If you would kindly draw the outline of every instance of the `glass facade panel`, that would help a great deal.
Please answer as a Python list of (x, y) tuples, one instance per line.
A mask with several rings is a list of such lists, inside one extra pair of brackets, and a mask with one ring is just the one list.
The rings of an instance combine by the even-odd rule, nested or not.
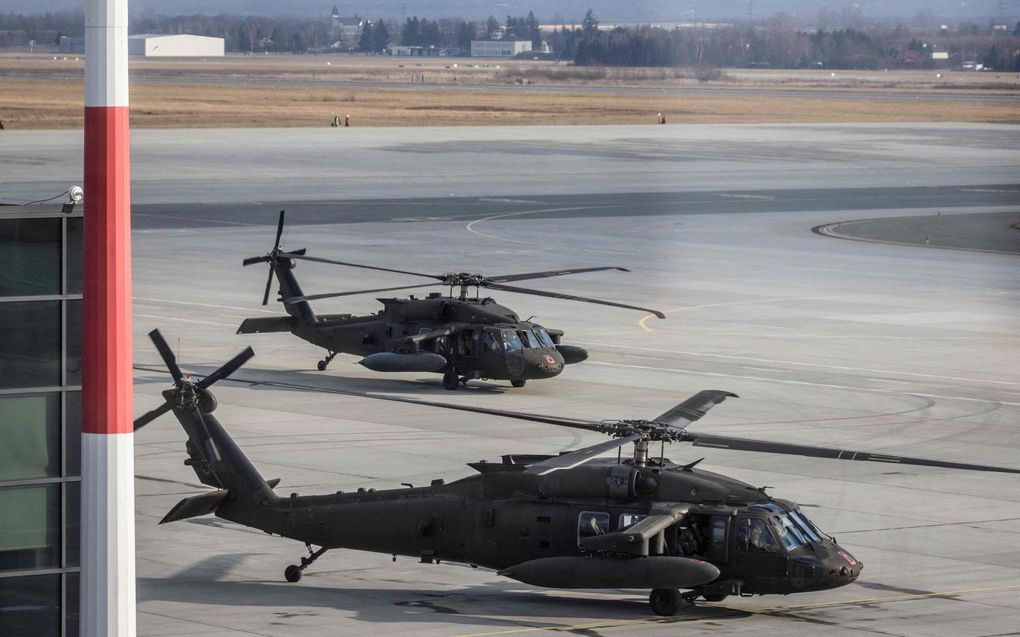
[(65, 359), (66, 365), (65, 374), (65, 384), (74, 386), (81, 385), (82, 329), (82, 300), (66, 300), (65, 305), (66, 322), (65, 339)]
[(16, 570), (36, 568), (55, 568), (60, 566), (60, 534), (61, 528), (60, 483), (51, 484), (7, 487), (0, 488), (0, 510), (3, 514), (0, 518), (0, 570)]
[(0, 480), (13, 480), (55, 477), (60, 475), (61, 458), (60, 447), (60, 392), (0, 396)]
[(59, 637), (61, 629), (60, 599), (61, 595), (61, 576), (57, 574), (4, 578), (0, 578), (0, 635), (7, 637)]
[(65, 482), (64, 514), (65, 528), (64, 540), (65, 544), (65, 567), (80, 567), (80, 541), (81, 531), (80, 527), (81, 509), (81, 482)]
[(56, 295), (61, 293), (61, 220), (57, 218), (23, 219), (0, 219), (0, 252), (3, 256), (4, 275), (0, 277), (0, 296)]
[(70, 391), (65, 393), (64, 444), (65, 476), (76, 477), (81, 475), (81, 424), (82, 420), (81, 409), (81, 391)]
[(0, 302), (0, 388), (43, 387), (52, 387), (61, 385), (60, 361), (61, 333), (60, 301)]
[(69, 573), (65, 575), (65, 635), (68, 637), (75, 637), (79, 636), (80, 618), (80, 573)]
[(83, 282), (82, 270), (83, 266), (83, 219), (79, 217), (71, 217), (66, 220), (67, 235), (66, 254), (67, 264), (66, 273), (67, 279), (65, 293), (70, 294), (81, 294)]

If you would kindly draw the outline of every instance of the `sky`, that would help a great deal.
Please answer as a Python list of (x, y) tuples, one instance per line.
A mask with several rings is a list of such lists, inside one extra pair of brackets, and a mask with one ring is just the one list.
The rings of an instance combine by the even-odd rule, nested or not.
[[(358, 0), (350, 2), (336, 2), (342, 15), (393, 18), (416, 15), (429, 18), (452, 17), (483, 19), (492, 14), (501, 20), (507, 15), (524, 16), (531, 9), (542, 22), (580, 21), (589, 6), (602, 22), (625, 22), (746, 19), (750, 15), (758, 20), (781, 11), (794, 15), (807, 25), (816, 20), (821, 10), (826, 7), (837, 14), (845, 9), (860, 10), (866, 17), (911, 19), (923, 11), (929, 11), (937, 18), (957, 22), (964, 20), (984, 21), (999, 14), (1001, 4), (1007, 17), (1020, 15), (1020, 0), (860, 0), (853, 2), (842, 0), (630, 0), (547, 0), (526, 2), (519, 0)], [(317, 16), (329, 14), (334, 3), (330, 0), (129, 0), (130, 11), (135, 15), (233, 14)], [(85, 0), (0, 0), (0, 13), (39, 13), (81, 9)]]

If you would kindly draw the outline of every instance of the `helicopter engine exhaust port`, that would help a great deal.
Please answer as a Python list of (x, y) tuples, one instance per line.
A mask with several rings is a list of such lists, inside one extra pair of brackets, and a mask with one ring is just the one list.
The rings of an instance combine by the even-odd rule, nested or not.
[(381, 352), (364, 357), (359, 363), (370, 370), (380, 372), (434, 372), (439, 371), (447, 365), (447, 360), (441, 355), (429, 352), (420, 352), (405, 354), (401, 354), (389, 352)]
[(581, 347), (569, 345), (561, 345), (557, 344), (556, 348), (563, 358), (565, 364), (569, 365), (579, 363), (585, 361), (589, 357), (587, 350)]
[(589, 557), (578, 556), (574, 557), (551, 557), (532, 560), (501, 570), (498, 574), (532, 585), (554, 588), (631, 588), (654, 589), (692, 589), (711, 582), (719, 576), (720, 570), (710, 563), (686, 557), (661, 556), (629, 558)]

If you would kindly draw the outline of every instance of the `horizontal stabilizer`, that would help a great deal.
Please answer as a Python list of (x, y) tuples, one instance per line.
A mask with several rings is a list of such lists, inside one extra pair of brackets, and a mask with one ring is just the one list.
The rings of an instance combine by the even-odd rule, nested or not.
[(245, 319), (237, 331), (238, 334), (265, 333), (274, 332), (290, 332), (293, 324), (293, 318), (289, 316), (281, 317), (251, 318)]
[(163, 524), (213, 513), (229, 492), (225, 490), (218, 490), (186, 498), (177, 503), (158, 524)]

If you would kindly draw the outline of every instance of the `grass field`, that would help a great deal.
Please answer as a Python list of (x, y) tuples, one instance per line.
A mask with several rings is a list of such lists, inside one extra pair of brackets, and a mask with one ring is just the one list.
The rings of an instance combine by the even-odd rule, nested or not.
[[(924, 71), (864, 72), (723, 70), (711, 81), (698, 80), (699, 72), (684, 69), (579, 68), (549, 63), (350, 56), (241, 56), (210, 60), (131, 59), (133, 127), (217, 127), (328, 126), (333, 113), (350, 114), (353, 126), (422, 126), (548, 124), (653, 124), (659, 111), (672, 123), (885, 122), (1019, 122), (1017, 102), (967, 99), (974, 95), (1016, 95), (1020, 88), (1018, 75)], [(70, 57), (0, 55), (0, 117), (9, 129), (81, 128), (84, 61)], [(653, 92), (616, 94), (581, 91), (591, 86), (694, 89), (692, 94), (674, 97)], [(752, 91), (751, 95), (698, 94), (697, 88), (728, 88)], [(921, 94), (917, 99), (873, 99), (874, 92), (894, 94), (905, 91)], [(578, 87), (578, 92), (540, 92), (531, 87)], [(421, 82), (447, 85), (453, 88), (422, 89)], [(924, 92), (940, 93), (940, 100), (923, 100)], [(784, 89), (797, 91), (787, 96), (773, 94)], [(368, 83), (372, 86), (344, 86), (351, 83)]]

